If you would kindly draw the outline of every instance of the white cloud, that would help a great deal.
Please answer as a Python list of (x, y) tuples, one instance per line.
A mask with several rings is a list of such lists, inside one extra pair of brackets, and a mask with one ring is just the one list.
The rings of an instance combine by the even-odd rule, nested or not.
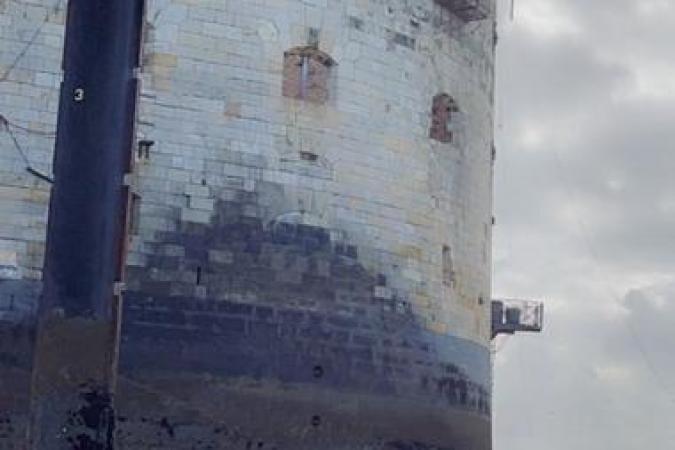
[(633, 70), (635, 75), (636, 83), (635, 90), (626, 93), (627, 98), (632, 99), (641, 99), (641, 98), (662, 100), (667, 99), (675, 99), (675, 63), (669, 63), (659, 62), (655, 63), (643, 62), (638, 60), (633, 62)]
[(626, 365), (610, 364), (606, 365), (598, 365), (593, 368), (595, 375), (601, 383), (605, 383), (609, 385), (615, 385), (619, 388), (625, 387), (625, 386), (635, 382), (635, 374), (632, 367)]
[(638, 13), (642, 16), (646, 16), (647, 18), (654, 17), (658, 15), (671, 13), (673, 10), (673, 6), (671, 0), (642, 0), (635, 2), (635, 4)]
[(560, 35), (578, 34), (580, 30), (573, 18), (566, 15), (558, 2), (546, 0), (519, 0), (514, 6), (515, 14), (520, 26), (527, 28), (529, 31), (542, 37), (548, 37)]

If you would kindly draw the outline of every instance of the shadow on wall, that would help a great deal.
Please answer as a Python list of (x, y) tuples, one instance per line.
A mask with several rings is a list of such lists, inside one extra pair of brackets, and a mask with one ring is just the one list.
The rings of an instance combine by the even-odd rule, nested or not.
[[(145, 266), (130, 268), (123, 331), (122, 367), (206, 372), (231, 377), (271, 378), (288, 383), (315, 383), (311, 367), (322, 366), (325, 373), (320, 383), (366, 392), (407, 397), (425, 394), (431, 402), (462, 407), (489, 415), (489, 390), (478, 382), (490, 374), (469, 374), (453, 360), (445, 360), (438, 347), (456, 348), (458, 353), (476, 352), (474, 358), (490, 358), (487, 350), (480, 354), (479, 346), (450, 336), (441, 336), (427, 330), (408, 300), (389, 288), (385, 274), (371, 274), (358, 262), (358, 248), (348, 243), (331, 241), (330, 229), (300, 223), (278, 222), (265, 226), (262, 219), (243, 213), (255, 207), (255, 194), (243, 192), (239, 201), (219, 201), (211, 224), (181, 223), (178, 232), (158, 232)], [(249, 197), (254, 204), (246, 205), (244, 197)]]
[[(177, 223), (177, 231), (159, 232), (144, 246), (149, 250), (145, 267), (129, 267), (120, 364), (125, 392), (148, 401), (135, 401), (123, 393), (119, 437), (130, 449), (147, 445), (170, 445), (177, 449), (196, 439), (213, 446), (249, 435), (257, 436), (260, 418), (245, 418), (253, 410), (265, 411), (265, 424), (282, 417), (292, 434), (294, 427), (330, 427), (330, 419), (312, 413), (302, 405), (276, 410), (268, 396), (290, 395), (293, 401), (312, 391), (306, 404), (337, 403), (351, 395), (367, 395), (378, 401), (401, 401), (427, 408), (461, 411), (490, 420), (489, 350), (456, 337), (438, 335), (427, 330), (407, 299), (389, 288), (386, 275), (370, 273), (359, 261), (359, 249), (348, 242), (331, 240), (331, 229), (294, 221), (263, 222), (257, 194), (240, 190), (232, 201), (218, 200), (210, 224)], [(379, 449), (441, 449), (406, 439), (372, 447)], [(276, 448), (264, 439), (260, 447), (251, 439), (249, 448)], [(329, 441), (324, 448), (342, 448), (339, 441)], [(281, 444), (278, 448), (300, 448)]]
[(0, 449), (24, 448), (24, 440), (28, 424), (31, 370), (35, 330), (33, 324), (26, 320), (20, 322), (0, 320)]
[[(359, 261), (359, 249), (348, 242), (331, 240), (331, 231), (320, 225), (285, 219), (266, 224), (254, 211), (258, 210), (256, 194), (242, 191), (234, 201), (219, 201), (210, 224), (180, 223), (177, 232), (158, 232), (145, 267), (130, 267), (123, 325), (118, 428), (120, 448), (139, 449), (152, 445), (180, 450), (200, 441), (201, 448), (297, 448), (280, 438), (278, 443), (259, 429), (275, 416), (297, 427), (306, 426), (325, 448), (339, 448), (343, 424), (343, 418), (318, 403), (339, 404), (340, 400), (354, 395), (409, 404), (463, 412), (489, 421), (490, 407), (489, 389), (482, 379), (489, 376), (489, 355), (486, 349), (451, 336), (440, 336), (426, 330), (408, 301), (388, 286), (387, 276), (368, 272)], [(0, 443), (21, 447), (27, 421), (34, 328), (29, 322), (0, 322), (0, 404), (10, 406), (0, 414)], [(380, 436), (354, 437), (372, 450), (452, 450), (448, 448), (419, 443), (402, 431), (398, 438), (379, 440)], [(296, 398), (308, 391), (307, 407), (274, 406), (273, 400), (260, 400), (274, 391)], [(256, 411), (267, 411), (271, 418), (261, 421)], [(20, 292), (37, 296), (38, 288)]]
[(0, 270), (0, 321), (10, 322), (14, 323), (29, 322), (33, 320), (42, 286), (40, 282), (31, 280), (24, 280), (20, 279), (17, 272), (17, 277), (11, 278), (6, 278), (2, 276), (2, 270)]

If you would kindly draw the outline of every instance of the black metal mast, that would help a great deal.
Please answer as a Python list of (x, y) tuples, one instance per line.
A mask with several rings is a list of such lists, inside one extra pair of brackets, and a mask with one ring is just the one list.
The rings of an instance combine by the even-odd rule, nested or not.
[(136, 75), (139, 58), (144, 0), (69, 0), (61, 92), (54, 162), (55, 181), (50, 202), (45, 263), (43, 275), (44, 289), (40, 304), (32, 389), (31, 450), (77, 449), (112, 449), (114, 433), (114, 398), (121, 305), (121, 291), (126, 243), (126, 227), (129, 193), (125, 185), (125, 174), (130, 173), (138, 86)]

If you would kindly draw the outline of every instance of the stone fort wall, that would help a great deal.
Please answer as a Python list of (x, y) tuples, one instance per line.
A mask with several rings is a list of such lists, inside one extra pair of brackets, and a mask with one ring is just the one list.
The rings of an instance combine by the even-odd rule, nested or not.
[(0, 126), (0, 450), (23, 449), (28, 419), (28, 408), (33, 338), (34, 334), (31, 320), (40, 290), (40, 282), (45, 243), (49, 184), (26, 171), (28, 165), (42, 174), (50, 174), (59, 95), (60, 69), (65, 16), (64, 3), (50, 0), (22, 1), (1, 0), (0, 5)]
[[(444, 3), (427, 0), (262, 1), (258, 0), (148, 0), (137, 129), (139, 144), (134, 173), (136, 191), (127, 275), (119, 400), (119, 445), (123, 448), (261, 448), (309, 449), (402, 448), (486, 449), (490, 447), (490, 260), (492, 165), (493, 19), (464, 23)], [(0, 3), (0, 69), (14, 67), (0, 84), (0, 114), (31, 132), (12, 129), (36, 169), (49, 174), (60, 68), (64, 13), (43, 0)], [(7, 133), (0, 135), (0, 251), (5, 275), (0, 277), (0, 297), (12, 326), (33, 307), (39, 287), (49, 185), (27, 173)], [(433, 138), (435, 101), (441, 93), (450, 96), (456, 106), (444, 138)]]

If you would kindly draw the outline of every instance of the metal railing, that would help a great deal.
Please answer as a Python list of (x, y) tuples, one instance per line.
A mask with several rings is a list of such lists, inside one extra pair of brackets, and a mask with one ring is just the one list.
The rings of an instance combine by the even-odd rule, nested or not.
[(500, 334), (513, 334), (517, 332), (540, 332), (543, 330), (544, 310), (544, 303), (535, 301), (510, 299), (511, 300), (492, 300), (492, 335), (494, 337)]
[(440, 5), (448, 9), (463, 21), (468, 22), (483, 20), (489, 17), (491, 13), (492, 5), (491, 0), (436, 0)]

